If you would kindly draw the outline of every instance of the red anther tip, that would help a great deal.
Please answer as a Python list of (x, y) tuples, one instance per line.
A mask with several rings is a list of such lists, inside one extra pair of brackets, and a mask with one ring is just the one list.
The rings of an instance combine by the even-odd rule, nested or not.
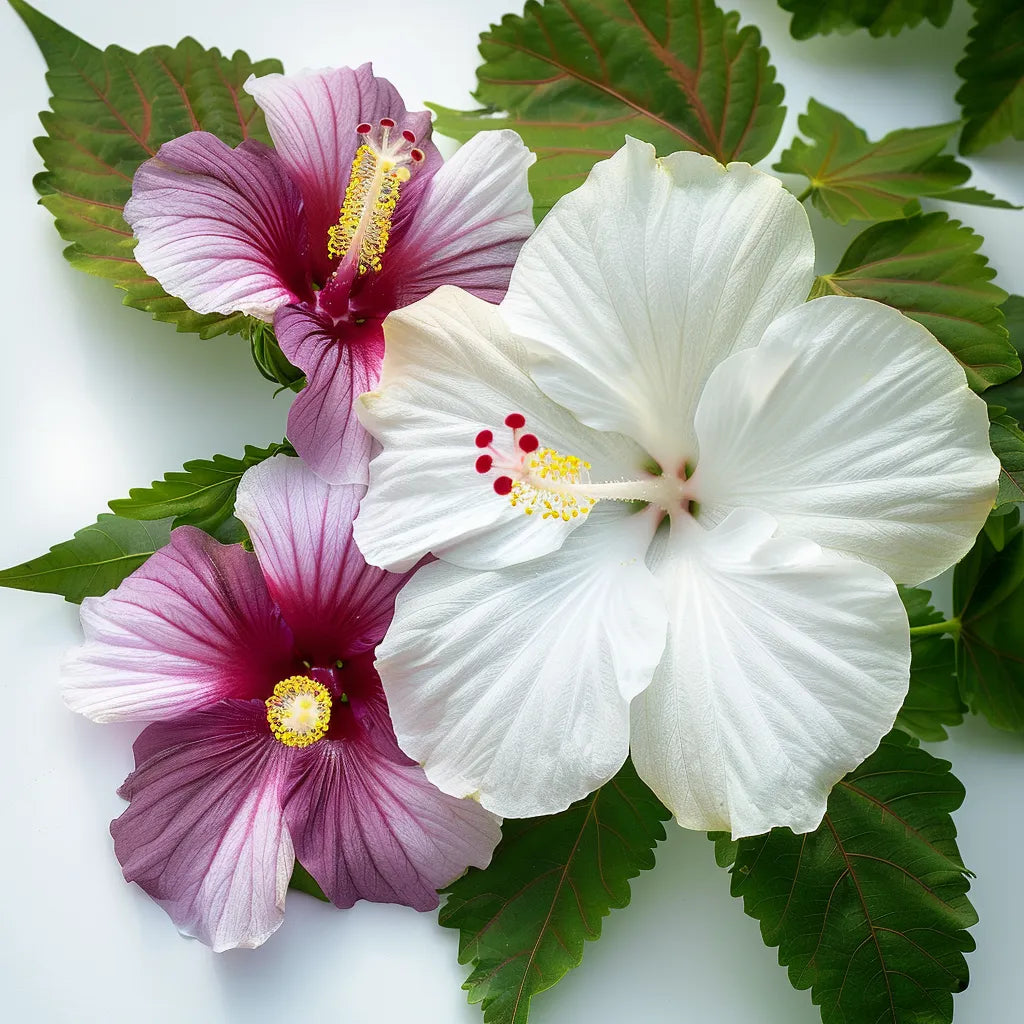
[(475, 443), (478, 448), (485, 448), (493, 441), (493, 433), (489, 430), (484, 430), (479, 432), (475, 439)]
[(423, 151), (417, 148), (412, 150), (410, 154), (411, 159), (415, 162), (421, 162), (425, 157)]
[(495, 479), (493, 483), (493, 487), (495, 492), (500, 495), (505, 495), (509, 494), (513, 486), (513, 482), (511, 478), (507, 476), (502, 476)]
[(381, 127), (389, 128), (394, 128), (396, 123), (393, 119), (389, 118), (382, 118), (379, 123)]
[(483, 474), (489, 472), (492, 467), (493, 461), (492, 456), (485, 454), (478, 457), (475, 464), (476, 472)]
[(524, 434), (519, 440), (518, 444), (521, 450), (526, 453), (531, 453), (537, 450), (539, 446), (538, 438), (532, 434)]
[(357, 125), (356, 132), (361, 135), (368, 134), (372, 130), (372, 126), (368, 123), (364, 122)]
[(512, 429), (517, 429), (522, 428), (525, 424), (525, 417), (520, 413), (510, 413), (505, 419), (505, 424)]
[(411, 144), (416, 142), (416, 137), (412, 131), (407, 129), (402, 131), (402, 135), (405, 140)]

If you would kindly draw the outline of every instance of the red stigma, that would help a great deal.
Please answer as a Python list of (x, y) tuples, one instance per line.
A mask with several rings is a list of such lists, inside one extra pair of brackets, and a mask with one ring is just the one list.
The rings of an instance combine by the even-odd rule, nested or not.
[(379, 123), (381, 127), (388, 128), (395, 128), (396, 123), (393, 119), (389, 118), (382, 118)]
[(493, 437), (491, 430), (483, 430), (476, 435), (475, 443), (478, 448), (484, 448), (491, 444)]
[(519, 413), (510, 413), (505, 419), (505, 424), (514, 430), (522, 428), (525, 424), (525, 417)]
[(492, 467), (493, 461), (492, 456), (483, 453), (476, 461), (475, 466), (477, 472), (483, 474), (489, 472)]
[(364, 122), (357, 125), (356, 130), (357, 134), (364, 135), (368, 134), (372, 130), (372, 126), (368, 123)]
[(416, 143), (416, 137), (412, 131), (407, 129), (402, 131), (402, 135), (405, 140), (411, 144)]
[(519, 440), (518, 444), (521, 450), (526, 453), (531, 453), (537, 450), (539, 446), (538, 438), (532, 434), (524, 434)]
[(411, 159), (415, 162), (421, 162), (425, 157), (423, 151), (417, 148), (412, 150), (410, 154)]
[(512, 479), (507, 476), (502, 476), (495, 479), (493, 483), (494, 491), (499, 495), (508, 495), (512, 489), (513, 483)]

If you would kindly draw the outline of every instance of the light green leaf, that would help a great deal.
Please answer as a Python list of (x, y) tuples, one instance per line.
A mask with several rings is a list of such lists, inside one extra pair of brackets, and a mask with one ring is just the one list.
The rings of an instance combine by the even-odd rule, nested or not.
[(960, 140), (960, 153), (970, 154), (1009, 137), (1024, 141), (1024, 7), (1019, 0), (970, 0), (975, 8), (975, 21), (965, 55), (955, 69), (964, 82), (956, 94), (966, 121)]
[(472, 963), (473, 969), (465, 984), (471, 1003), (481, 1002), (487, 1024), (526, 1024), (532, 997), (555, 984), (582, 960), (584, 941), (599, 939), (603, 917), (613, 909), (627, 906), (630, 898), (629, 879), (654, 866), (654, 846), (666, 837), (662, 823), (670, 815), (639, 778), (629, 761), (611, 782), (559, 814), (524, 820), (505, 820), (502, 839), (487, 870), (472, 869), (450, 887), (438, 919), (443, 926), (460, 930), (459, 963)]
[[(983, 397), (992, 405), (1002, 407), (1019, 422), (1024, 422), (1024, 374), (1020, 374), (999, 386), (988, 389)], [(1006, 300), (1001, 307), (1005, 320), (1010, 342), (1020, 358), (1024, 359), (1024, 297), (1011, 295)]]
[(661, 155), (684, 149), (713, 155), (722, 162), (737, 159), (755, 162), (769, 153), (783, 124), (782, 90), (756, 27), (739, 27), (739, 14), (722, 12), (711, 0), (670, 0), (640, 4), (627, 0), (546, 0), (544, 4), (528, 0), (522, 16), (508, 15), (481, 36), (477, 99), (483, 109), (464, 113), (434, 105), (437, 132), (464, 141), (480, 130), (513, 128), (539, 157), (531, 173), (531, 187), (539, 216), (561, 196), (579, 185), (596, 161), (610, 156), (623, 145), (626, 133), (652, 143)]
[(983, 238), (940, 211), (872, 226), (857, 236), (848, 248), (835, 272), (818, 278), (811, 294), (815, 297), (826, 294), (855, 295), (887, 303), (924, 325), (963, 365), (971, 387), (978, 391), (1008, 380), (1021, 372), (1021, 361), (1010, 342), (1000, 307), (1007, 294), (990, 281), (996, 272), (988, 266), (987, 258), (977, 251)]
[(806, 39), (817, 34), (827, 34), (833, 31), (847, 32), (859, 28), (866, 28), (872, 36), (879, 37), (886, 34), (896, 34), (906, 27), (914, 27), (926, 18), (937, 27), (945, 25), (951, 12), (953, 0), (779, 0), (779, 7), (793, 14), (789, 30), (795, 39)]
[(70, 244), (64, 255), (76, 268), (107, 279), (126, 292), (123, 303), (150, 312), (156, 319), (175, 323), (179, 331), (198, 331), (203, 338), (240, 330), (246, 318), (241, 315), (196, 314), (181, 301), (168, 295), (133, 259), (135, 241), (122, 213), (136, 168), (155, 153), (162, 143), (193, 130), (207, 130), (233, 146), (248, 137), (269, 141), (262, 113), (242, 87), (247, 77), (283, 70), (275, 59), (253, 63), (241, 50), (229, 59), (187, 37), (175, 47), (157, 46), (136, 54), (113, 45), (102, 51), (74, 35), (21, 0), (9, 0), (36, 39), (50, 70), (46, 76), (52, 92), (51, 109), (40, 114), (47, 135), (35, 141), (47, 169), (34, 180), (43, 205), (54, 215), (59, 233)]
[(21, 590), (60, 594), (69, 602), (79, 603), (86, 596), (99, 596), (116, 587), (151, 555), (170, 540), (170, 520), (142, 523), (108, 514), (101, 514), (96, 523), (77, 532), (73, 539), (53, 546), (48, 553), (20, 565), (0, 571), (0, 586)]
[(998, 198), (988, 191), (969, 186), (953, 189), (933, 197), (945, 202), (955, 202), (992, 208), (1019, 210), (1023, 207)]
[[(833, 789), (822, 826), (809, 835), (795, 835), (788, 829), (776, 829), (764, 836), (739, 840), (732, 873), (731, 894), (743, 899), (745, 912), (759, 921), (765, 944), (775, 947), (795, 989), (809, 989), (825, 1024), (952, 1024), (952, 994), (968, 986), (968, 969), (963, 954), (975, 948), (967, 929), (978, 921), (968, 898), (969, 881), (955, 842), (956, 830), (950, 815), (962, 804), (965, 789), (949, 770), (951, 765), (918, 748), (911, 738), (895, 730), (883, 739), (877, 751)], [(717, 846), (730, 843), (727, 836), (712, 834)]]

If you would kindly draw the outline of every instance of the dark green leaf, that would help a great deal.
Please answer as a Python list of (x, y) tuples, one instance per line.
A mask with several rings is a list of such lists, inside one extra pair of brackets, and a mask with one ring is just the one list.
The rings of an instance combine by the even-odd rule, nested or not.
[(302, 371), (289, 362), (280, 347), (273, 329), (271, 325), (250, 317), (242, 333), (249, 342), (253, 361), (264, 378), (289, 390), (300, 391), (305, 384), (305, 377)]
[(888, 303), (922, 324), (946, 346), (964, 367), (970, 384), (976, 391), (1006, 381), (1020, 372), (1021, 362), (1010, 342), (1000, 307), (1007, 294), (990, 281), (995, 273), (978, 249), (983, 238), (940, 211), (869, 227), (852, 241), (835, 272), (819, 277), (811, 294), (815, 297), (826, 294), (856, 295)]
[(998, 198), (991, 193), (975, 187), (963, 187), (950, 190), (933, 197), (948, 202), (956, 202), (992, 208), (1019, 210), (1023, 207)]
[(946, 23), (951, 12), (953, 0), (779, 0), (779, 7), (793, 14), (790, 30), (794, 38), (805, 39), (817, 34), (827, 34), (836, 30), (844, 32), (865, 27), (875, 38), (889, 33), (894, 35), (906, 27), (914, 27), (925, 18), (939, 28)]
[(979, 537), (971, 551), (957, 566), (954, 575), (954, 609), (962, 624), (956, 656), (962, 696), (973, 712), (984, 714), (993, 725), (1004, 730), (1024, 731), (1024, 556), (1024, 534), (1017, 510), (998, 518), (995, 538), (986, 528)]
[(774, 166), (776, 170), (804, 175), (809, 181), (810, 196), (816, 208), (824, 215), (843, 224), (851, 220), (887, 220), (900, 218), (913, 211), (907, 205), (924, 196), (938, 197), (962, 185), (970, 177), (970, 169), (948, 155), (940, 155), (959, 126), (955, 123), (893, 131), (877, 142), (871, 142), (864, 131), (840, 113), (811, 99), (807, 111), (798, 120), (799, 129), (811, 142), (796, 138)]
[[(911, 635), (912, 664), (909, 692), (895, 722), (896, 727), (922, 740), (936, 741), (948, 738), (944, 726), (961, 724), (966, 707), (960, 699), (956, 673), (955, 645), (951, 635), (935, 634)], [(912, 629), (942, 623), (945, 617), (930, 605), (931, 594), (928, 590), (900, 586), (899, 589)]]
[(964, 59), (957, 65), (956, 72), (964, 81), (956, 95), (966, 121), (960, 140), (960, 153), (971, 154), (1008, 137), (1024, 141), (1024, 7), (1019, 0), (970, 0), (975, 8), (975, 23), (972, 28)]
[(465, 984), (471, 1003), (481, 1002), (487, 1024), (526, 1024), (531, 997), (550, 987), (582, 960), (584, 941), (600, 938), (603, 916), (628, 904), (630, 897), (629, 879), (654, 866), (654, 846), (666, 837), (662, 823), (670, 815), (638, 777), (629, 761), (611, 782), (559, 814), (525, 820), (508, 820), (490, 866), (484, 871), (472, 869), (448, 889), (448, 899), (439, 916), (441, 925), (460, 930), (460, 963), (472, 963), (473, 969)]
[(47, 169), (34, 180), (43, 204), (54, 215), (60, 235), (71, 244), (64, 253), (74, 267), (111, 281), (126, 292), (124, 304), (150, 312), (156, 319), (175, 323), (180, 331), (197, 331), (204, 337), (241, 329), (243, 315), (194, 314), (181, 300), (171, 297), (133, 260), (134, 238), (122, 215), (136, 168), (155, 153), (162, 143), (193, 130), (207, 130), (234, 146), (247, 137), (269, 141), (262, 113), (242, 87), (247, 77), (283, 70), (275, 59), (253, 63), (241, 50), (230, 59), (187, 38), (173, 48), (161, 45), (136, 54), (113, 45), (102, 51), (69, 32), (21, 0), (9, 0), (35, 38), (48, 65), (52, 109), (39, 115), (48, 134), (35, 141)]
[(1008, 504), (1024, 502), (1024, 432), (1015, 418), (1004, 413), (995, 417), (990, 424), (990, 441), (994, 454), (999, 458), (1001, 465), (999, 488), (995, 505), (996, 510)]
[(77, 532), (73, 539), (53, 546), (47, 554), (17, 566), (0, 571), (0, 586), (21, 590), (60, 594), (68, 601), (77, 603), (87, 596), (99, 596), (116, 587), (152, 554), (169, 541), (170, 520), (142, 523), (108, 514), (101, 514), (96, 523)]
[(463, 141), (482, 129), (514, 128), (539, 158), (531, 173), (531, 186), (539, 215), (581, 182), (596, 161), (613, 155), (628, 134), (654, 144), (661, 155), (682, 149), (711, 154), (723, 162), (739, 159), (755, 162), (769, 153), (783, 124), (782, 90), (756, 28), (739, 26), (739, 14), (722, 12), (711, 0), (668, 0), (639, 4), (631, 0), (528, 0), (522, 16), (508, 15), (481, 36), (480, 50), (484, 63), (478, 70), (479, 87), (474, 95), (484, 109), (462, 113), (435, 105), (438, 132)]
[[(986, 401), (993, 405), (1000, 406), (1008, 412), (1019, 422), (1024, 422), (1024, 374), (1020, 374), (1006, 382), (985, 392)], [(1020, 358), (1024, 358), (1024, 298), (1011, 294), (1001, 307), (1009, 334), (1009, 340)]]
[(324, 902), (331, 902), (311, 874), (296, 860), (294, 863), (293, 872), (289, 882), (289, 888), (304, 892)]
[[(975, 947), (967, 930), (978, 918), (967, 897), (969, 882), (955, 842), (956, 831), (951, 815), (963, 802), (964, 790), (945, 762), (916, 747), (914, 740), (895, 730), (883, 739), (878, 750), (834, 788), (823, 823), (815, 833), (798, 836), (781, 827), (764, 836), (740, 840), (732, 875), (731, 894), (743, 898), (745, 912), (760, 921), (764, 943), (779, 948), (779, 959), (795, 988), (808, 988), (825, 1024), (951, 1024), (953, 1010), (951, 993), (962, 991), (969, 981), (964, 954)], [(728, 837), (713, 833), (717, 845), (728, 843)]]
[(290, 445), (275, 443), (262, 449), (246, 445), (242, 459), (216, 454), (209, 460), (195, 460), (185, 463), (182, 471), (169, 472), (161, 481), (154, 481), (150, 487), (130, 489), (130, 498), (113, 500), (108, 504), (115, 515), (136, 520), (152, 520), (173, 519), (173, 526), (192, 525), (209, 533), (225, 543), (236, 543), (245, 537), (245, 529), (233, 514), (238, 481), (246, 470), (279, 453), (295, 454)]

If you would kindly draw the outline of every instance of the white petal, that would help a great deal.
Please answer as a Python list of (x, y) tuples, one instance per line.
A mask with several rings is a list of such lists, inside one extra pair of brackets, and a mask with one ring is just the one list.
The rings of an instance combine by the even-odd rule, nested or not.
[(360, 420), (384, 447), (370, 465), (370, 487), (354, 527), (357, 542), (368, 562), (398, 571), (410, 568), (428, 551), (465, 567), (489, 569), (524, 561), (557, 549), (583, 518), (567, 523), (524, 514), (492, 489), (495, 475), (476, 472), (478, 432), (490, 428), (498, 445), (511, 446), (511, 433), (503, 421), (513, 411), (526, 415), (526, 426), (544, 445), (591, 461), (593, 480), (636, 476), (643, 466), (643, 455), (628, 438), (591, 431), (545, 396), (524, 372), (522, 349), (511, 339), (496, 307), (454, 287), (443, 287), (421, 301), (391, 314), (385, 322), (386, 349), (379, 388), (359, 398), (356, 407)]
[(800, 833), (814, 830), (822, 819), (831, 787), (875, 749), (892, 724), (908, 688), (910, 655), (908, 622), (893, 582), (876, 568), (826, 552), (810, 541), (773, 535), (776, 523), (760, 512), (736, 511), (713, 531), (704, 531), (691, 520), (666, 539), (659, 535), (660, 552), (651, 551), (653, 568), (665, 591), (670, 621), (666, 652), (649, 688), (634, 702), (632, 712), (632, 756), (638, 772), (685, 828), (731, 831), (734, 837), (760, 834), (781, 825)]
[(631, 139), (612, 159), (596, 165), (584, 185), (559, 201), (521, 250), (502, 309), (511, 327), (538, 356), (530, 371), (543, 389), (592, 427), (628, 433), (671, 472), (696, 454), (692, 426), (697, 399), (711, 369), (730, 353), (755, 345), (769, 322), (805, 299), (813, 277), (813, 242), (804, 209), (775, 179), (744, 164), (721, 165), (709, 157), (680, 152), (656, 161), (653, 147)]
[(918, 583), (948, 568), (968, 552), (994, 501), (1000, 464), (989, 448), (987, 405), (968, 389), (964, 372), (952, 355), (920, 325), (887, 306), (860, 298), (831, 296), (802, 305), (771, 325), (759, 346), (734, 356), (712, 373), (696, 415), (700, 454), (692, 485), (707, 522), (719, 522), (733, 507), (754, 507), (771, 513), (785, 530), (876, 565), (901, 582)]
[(487, 573), (468, 571), (437, 561), (421, 569), (399, 595), (394, 622), (378, 653), (378, 666), (401, 747), (422, 764), (430, 781), (452, 796), (476, 796), (485, 808), (503, 816), (522, 817), (559, 811), (609, 779), (620, 768), (628, 751), (629, 701), (648, 684), (663, 649), (666, 620), (664, 603), (643, 558), (653, 530), (653, 517), (601, 510), (556, 553), (529, 563)]

